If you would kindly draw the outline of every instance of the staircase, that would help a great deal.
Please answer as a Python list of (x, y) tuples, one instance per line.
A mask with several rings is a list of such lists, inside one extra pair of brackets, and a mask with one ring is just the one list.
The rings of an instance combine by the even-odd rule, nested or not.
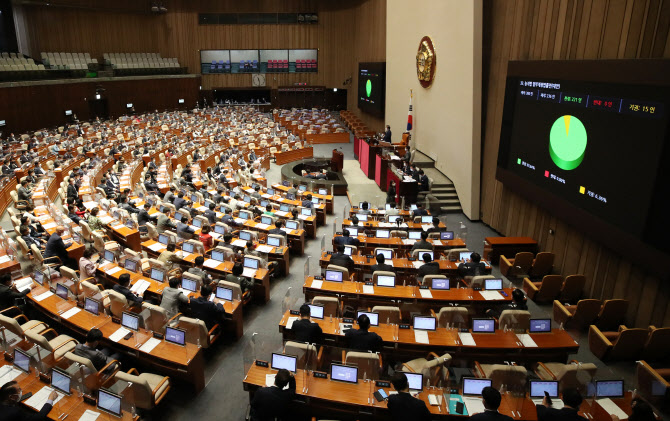
[(431, 158), (416, 150), (413, 163), (423, 170), (428, 177), (432, 182), (430, 191), (426, 192), (420, 192), (417, 200), (424, 201), (428, 198), (429, 205), (427, 207), (434, 213), (460, 213), (462, 210), (455, 187), (452, 181), (438, 170), (434, 168), (434, 162)]

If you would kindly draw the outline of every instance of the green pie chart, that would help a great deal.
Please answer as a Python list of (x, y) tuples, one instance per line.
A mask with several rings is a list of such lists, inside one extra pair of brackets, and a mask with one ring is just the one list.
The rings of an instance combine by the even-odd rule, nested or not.
[(560, 168), (567, 171), (577, 168), (582, 162), (587, 144), (587, 134), (586, 129), (582, 122), (576, 117), (569, 115), (564, 115), (556, 120), (553, 124), (550, 131), (550, 142), (549, 149), (550, 155), (554, 163)]
[(366, 85), (366, 93), (368, 98), (370, 97), (372, 89), (372, 84), (371, 80), (368, 79)]

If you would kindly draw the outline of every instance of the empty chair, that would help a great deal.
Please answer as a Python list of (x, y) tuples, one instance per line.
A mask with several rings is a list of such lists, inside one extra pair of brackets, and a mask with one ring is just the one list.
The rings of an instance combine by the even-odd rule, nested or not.
[(340, 313), (340, 303), (337, 297), (321, 296), (315, 296), (312, 300), (312, 304), (316, 305), (320, 305), (324, 307), (324, 317), (337, 317)]
[(623, 324), (628, 308), (629, 300), (619, 299), (613, 299), (609, 300), (605, 300), (599, 314), (595, 325), (602, 331), (615, 331), (619, 325)]
[(648, 336), (648, 329), (633, 328), (629, 329), (622, 325), (617, 332), (602, 332), (596, 326), (591, 325), (589, 331), (589, 348), (594, 355), (603, 361), (624, 360), (633, 360), (640, 357)]
[(313, 344), (291, 341), (287, 341), (284, 346), (284, 352), (285, 354), (297, 356), (297, 368), (302, 369), (313, 369), (320, 366), (320, 362), (322, 357), (323, 348), (320, 348), (317, 353), (317, 347)]
[(500, 270), (502, 275), (506, 277), (516, 277), (520, 275), (528, 274), (533, 263), (533, 254), (529, 252), (521, 252), (516, 254), (514, 259), (508, 259), (504, 256), (500, 256)]
[(204, 348), (209, 348), (217, 339), (220, 333), (219, 325), (217, 324), (212, 327), (209, 331), (204, 321), (197, 319), (183, 316), (179, 318), (178, 327), (186, 330), (186, 341), (192, 343), (197, 343)]
[(648, 361), (657, 361), (670, 359), (670, 327), (658, 328), (654, 326), (649, 326), (649, 335), (644, 347), (642, 358)]
[(115, 379), (121, 381), (129, 383), (132, 391), (133, 401), (136, 407), (147, 410), (154, 408), (167, 394), (170, 389), (170, 381), (169, 377), (150, 373), (144, 373), (140, 374), (136, 369), (132, 368), (126, 373), (119, 371), (115, 374)]
[(375, 380), (379, 379), (380, 373), (382, 369), (382, 360), (380, 355), (376, 353), (366, 352), (350, 351), (345, 354), (344, 363), (347, 364), (356, 365), (358, 368), (358, 379), (368, 379)]
[(594, 299), (585, 299), (580, 301), (575, 305), (564, 305), (556, 299), (553, 303), (553, 317), (555, 322), (567, 329), (581, 329), (594, 323), (597, 318), (602, 306), (602, 301)]
[(25, 333), (29, 331), (40, 333), (46, 330), (48, 327), (45, 323), (37, 320), (29, 320), (23, 313), (13, 317), (8, 316), (13, 312), (21, 312), (17, 307), (11, 307), (0, 312), (0, 325), (21, 339), (25, 339)]
[(637, 361), (636, 366), (636, 377), (637, 393), (645, 400), (649, 403), (661, 409), (667, 408), (670, 403), (670, 368), (653, 368), (645, 361)]
[(529, 311), (523, 310), (514, 310), (506, 309), (508, 310), (503, 310), (499, 318), (499, 329), (528, 330), (530, 326), (530, 319), (531, 315)]
[(466, 252), (471, 253), (469, 252), (471, 251), (466, 248), (456, 248), (452, 249), (449, 249), (446, 256), (447, 260), (454, 261), (460, 260), (459, 259), (461, 251), (462, 252)]
[(576, 361), (572, 361), (567, 364), (556, 362), (538, 363), (534, 371), (540, 380), (555, 380), (559, 381), (559, 390), (574, 388), (585, 394), (587, 387), (597, 372), (597, 366), (593, 363), (580, 363)]
[(121, 318), (122, 314), (128, 307), (128, 301), (124, 295), (113, 290), (106, 290), (108, 293), (108, 297), (110, 300), (110, 305), (109, 310), (113, 317)]
[(419, 373), (423, 375), (424, 379), (429, 379), (430, 385), (437, 387), (441, 386), (444, 381), (448, 378), (448, 367), (452, 359), (449, 353), (439, 356), (431, 351), (425, 358), (419, 358), (403, 363), (403, 368), (409, 372)]
[(475, 372), (478, 377), (491, 379), (493, 388), (500, 389), (503, 384), (511, 391), (516, 391), (523, 390), (527, 377), (527, 371), (525, 367), (521, 366), (512, 366), (504, 364), (480, 364), (475, 361)]
[(469, 287), (472, 288), (479, 288), (484, 289), (484, 285), (486, 280), (489, 279), (494, 279), (496, 278), (492, 275), (476, 275), (478, 276), (473, 276), (469, 283)]
[[(76, 340), (66, 335), (60, 335), (52, 329), (50, 328), (39, 333), (29, 330), (25, 332), (25, 335), (28, 340), (53, 354), (56, 361), (58, 361), (62, 359), (66, 353), (72, 351), (78, 343)], [(47, 339), (46, 335), (50, 335), (51, 339)]]
[[(94, 284), (86, 280), (82, 280), (80, 284), (84, 294), (87, 297), (93, 298), (101, 301), (104, 307), (107, 308), (111, 305), (111, 301), (108, 295), (111, 290), (103, 290), (102, 286)], [(92, 280), (92, 278), (88, 278)]]
[(433, 311), (433, 316), (437, 318), (438, 323), (438, 327), (444, 328), (451, 327), (459, 328), (468, 326), (469, 322), (469, 313), (467, 307), (454, 306), (456, 307), (442, 307), (436, 317)]
[(346, 268), (341, 266), (330, 264), (329, 263), (326, 270), (337, 271), (341, 272), (344, 274), (342, 276), (343, 280), (349, 280), (350, 278), (349, 270)]
[(371, 311), (379, 314), (379, 319), (380, 323), (400, 324), (402, 320), (402, 317), (400, 308), (395, 306), (374, 306)]
[(541, 252), (536, 255), (529, 272), (529, 276), (532, 278), (542, 277), (551, 273), (555, 256), (554, 253), (546, 252)]
[(581, 298), (586, 279), (584, 275), (574, 274), (576, 275), (570, 275), (566, 277), (562, 286), (559, 296), (559, 301), (572, 303), (577, 301)]
[(529, 299), (533, 300), (540, 303), (552, 301), (557, 298), (560, 293), (561, 288), (563, 284), (563, 279), (561, 275), (545, 275), (540, 282), (533, 282), (528, 278), (524, 278), (523, 288)]

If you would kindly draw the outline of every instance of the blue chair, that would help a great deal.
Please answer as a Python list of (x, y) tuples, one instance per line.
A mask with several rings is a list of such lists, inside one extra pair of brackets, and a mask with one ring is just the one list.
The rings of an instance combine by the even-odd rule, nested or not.
[(214, 61), (213, 60), (210, 66), (210, 72), (214, 70), (215, 70), (216, 66), (216, 62)]
[(230, 72), (231, 68), (231, 65), (229, 60), (226, 60), (224, 67), (225, 70), (229, 72)]
[(217, 68), (219, 71), (223, 70), (223, 61), (219, 61), (217, 67)]
[(257, 70), (258, 68), (258, 62), (257, 60), (253, 60), (252, 67), (253, 70)]

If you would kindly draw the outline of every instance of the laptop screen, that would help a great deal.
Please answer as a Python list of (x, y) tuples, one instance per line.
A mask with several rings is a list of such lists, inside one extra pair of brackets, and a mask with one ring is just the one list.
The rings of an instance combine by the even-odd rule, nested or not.
[(430, 215), (425, 215), (421, 217), (421, 223), (424, 224), (429, 224), (433, 222), (433, 217)]
[(305, 185), (299, 185), (298, 188), (299, 191), (302, 192), (306, 191), (307, 190), (307, 186)]
[(38, 284), (43, 285), (44, 274), (40, 271), (36, 270), (33, 275), (34, 280), (38, 283)]
[(428, 330), (435, 331), (437, 326), (437, 321), (435, 317), (419, 316), (415, 316), (413, 322), (413, 328), (419, 330)]
[(163, 282), (164, 280), (164, 272), (160, 269), (156, 268), (152, 268), (151, 271), (150, 278), (158, 282)]
[(376, 237), (379, 238), (390, 238), (390, 231), (388, 230), (377, 230), (376, 233)]
[(243, 265), (245, 268), (258, 269), (259, 265), (259, 261), (255, 259), (249, 257), (245, 257)]
[(475, 333), (495, 333), (495, 319), (478, 319), (474, 318), (473, 321), (473, 326), (472, 331)]
[(290, 208), (289, 209), (289, 205), (283, 204), (281, 205), (280, 206), (280, 211), (284, 212), (288, 212)]
[(19, 348), (14, 348), (14, 366), (23, 371), (29, 374), (30, 370), (30, 356)]
[(240, 231), (239, 234), (239, 238), (246, 241), (251, 240), (252, 234), (248, 231)]
[(319, 199), (316, 197), (312, 197), (312, 203), (318, 205), (319, 203)]
[(349, 366), (333, 363), (331, 363), (331, 380), (334, 380), (351, 383), (357, 383), (357, 375), (358, 371), (357, 367)]
[(468, 251), (463, 251), (465, 252), (459, 252), (459, 260), (463, 261), (467, 261), (470, 260), (470, 255), (471, 257), (472, 252)]
[(396, 215), (392, 215), (388, 217), (389, 224), (390, 223), (397, 223), (398, 218), (399, 219), (402, 220), (402, 216)]
[(424, 257), (426, 254), (430, 256), (431, 257), (431, 261), (434, 260), (433, 257), (433, 252), (431, 251), (426, 251), (424, 252), (419, 252), (418, 255), (418, 259), (421, 261), (423, 261)]
[(165, 333), (165, 340), (168, 342), (183, 346), (185, 345), (185, 330), (171, 327), (167, 326)]
[(71, 377), (65, 373), (57, 369), (52, 369), (51, 382), (51, 386), (60, 391), (68, 395), (70, 394)]
[(108, 392), (102, 389), (100, 389), (98, 393), (98, 398), (97, 407), (102, 410), (113, 414), (120, 417), (122, 415), (121, 404), (121, 396)]
[(449, 290), (450, 288), (450, 280), (448, 279), (433, 278), (432, 281), (432, 286), (431, 284), (432, 289), (443, 290)]
[(453, 240), (454, 238), (454, 232), (452, 231), (444, 231), (440, 232), (440, 239), (443, 240)]
[(138, 262), (132, 259), (126, 258), (125, 262), (124, 263), (124, 268), (129, 271), (132, 272), (137, 272), (137, 264)]
[(201, 228), (203, 223), (202, 220), (198, 219), (194, 219), (192, 222), (193, 226), (198, 227), (196, 228)]
[(266, 200), (261, 200), (260, 205), (260, 206), (264, 208), (270, 203)]
[(193, 253), (194, 249), (194, 244), (192, 243), (184, 242), (182, 245), (182, 250), (187, 253)]
[(169, 244), (169, 238), (167, 235), (161, 234), (160, 234), (158, 238), (158, 242), (162, 244), (167, 245)]
[(225, 231), (225, 227), (226, 226), (217, 224), (216, 226), (215, 224), (214, 231), (215, 233), (220, 234), (222, 235), (226, 233)]
[(318, 194), (323, 195), (327, 195), (328, 193), (327, 189), (323, 188), (319, 188), (321, 189), (318, 189)]
[(310, 317), (316, 319), (323, 319), (324, 317), (324, 306), (320, 305), (309, 304), (310, 310)]
[(373, 326), (378, 326), (379, 324), (379, 315), (378, 313), (370, 312), (358, 311), (357, 314), (357, 318), (364, 314), (367, 315), (370, 320), (370, 325)]
[(393, 250), (389, 249), (377, 249), (376, 252), (377, 255), (381, 254), (383, 255), (385, 259), (393, 259)]
[(358, 235), (358, 228), (350, 227), (348, 227), (347, 230), (348, 230), (351, 237), (357, 237)]
[(463, 395), (474, 395), (476, 396), (481, 395), (482, 391), (485, 387), (489, 387), (492, 385), (492, 381), (489, 379), (465, 378), (464, 376), (463, 381)]
[(216, 293), (216, 298), (221, 299), (228, 301), (232, 301), (233, 294), (233, 290), (230, 288), (223, 287), (219, 286), (217, 286)]
[(138, 316), (125, 312), (122, 313), (122, 318), (121, 322), (122, 326), (123, 326), (132, 330), (137, 331), (139, 328), (139, 316)]
[(417, 208), (416, 204), (412, 204), (411, 206), (410, 204), (410, 210), (413, 211), (417, 209)]
[(495, 279), (485, 279), (484, 285), (484, 289), (487, 290), (501, 290), (503, 289), (502, 280), (501, 278), (497, 278)]
[(596, 396), (599, 398), (610, 397), (608, 398), (617, 397), (624, 397), (624, 384), (623, 380), (610, 380), (608, 381), (596, 381)]
[(250, 219), (250, 217), (249, 213), (244, 211), (240, 211), (239, 214), (239, 218), (246, 220)]
[(271, 217), (267, 216), (262, 216), (261, 219), (261, 223), (268, 225), (272, 225), (273, 223), (273, 221)]
[(181, 286), (182, 284), (182, 289), (193, 292), (196, 292), (197, 286), (197, 282), (194, 280), (187, 278), (182, 278)]
[(84, 305), (84, 309), (92, 314), (97, 315), (95, 316), (99, 315), (100, 304), (99, 301), (87, 297), (86, 296)]
[(68, 298), (68, 288), (65, 286), (61, 284), (57, 284), (56, 286), (56, 290), (55, 294), (59, 297), (65, 300), (69, 299)]
[(214, 260), (218, 261), (223, 262), (225, 258), (224, 252), (219, 250), (213, 250), (211, 254), (211, 259)]
[(545, 394), (545, 390), (551, 398), (558, 397), (558, 381), (540, 381), (530, 380), (530, 398), (544, 398)]
[(270, 195), (274, 195), (275, 193), (274, 189), (272, 188), (268, 188), (267, 190), (267, 194)]
[(285, 369), (291, 372), (295, 373), (297, 366), (297, 358), (296, 356), (273, 353), (272, 354), (271, 368), (277, 370), (281, 369)]
[(420, 391), (423, 389), (423, 375), (419, 373), (410, 373), (406, 372), (403, 374), (405, 374), (408, 380), (409, 389), (411, 390), (415, 390)]
[(408, 239), (412, 239), (417, 240), (421, 239), (421, 231), (409, 231), (408, 234)]
[(135, 228), (135, 224), (133, 220), (127, 220), (125, 223), (126, 227), (130, 229), (134, 229)]
[(343, 272), (330, 270), (326, 270), (325, 276), (325, 280), (333, 282), (343, 282)]
[(540, 333), (551, 332), (551, 319), (530, 319), (530, 326), (529, 333)]
[(180, 212), (176, 212), (174, 216), (174, 219), (178, 221), (181, 221), (182, 219), (182, 214)]
[(115, 258), (115, 253), (110, 250), (105, 250), (104, 253), (104, 260), (108, 261), (109, 262), (114, 262)]
[(295, 200), (295, 194), (289, 193), (288, 192), (286, 196), (288, 200)]
[(245, 195), (243, 199), (244, 202), (249, 203), (251, 201), (251, 197), (247, 195)]
[(312, 210), (309, 208), (301, 208), (301, 214), (305, 216), (311, 216), (312, 214)]
[(281, 239), (277, 237), (268, 236), (267, 240), (267, 244), (270, 246), (278, 247), (281, 243)]
[(377, 277), (377, 284), (378, 286), (389, 287), (395, 287), (395, 276), (380, 275), (378, 276)]
[(366, 222), (368, 219), (368, 215), (366, 214), (356, 214), (356, 216), (360, 222)]
[(351, 256), (353, 252), (353, 247), (349, 246), (345, 246), (344, 250), (344, 254), (348, 256)]

